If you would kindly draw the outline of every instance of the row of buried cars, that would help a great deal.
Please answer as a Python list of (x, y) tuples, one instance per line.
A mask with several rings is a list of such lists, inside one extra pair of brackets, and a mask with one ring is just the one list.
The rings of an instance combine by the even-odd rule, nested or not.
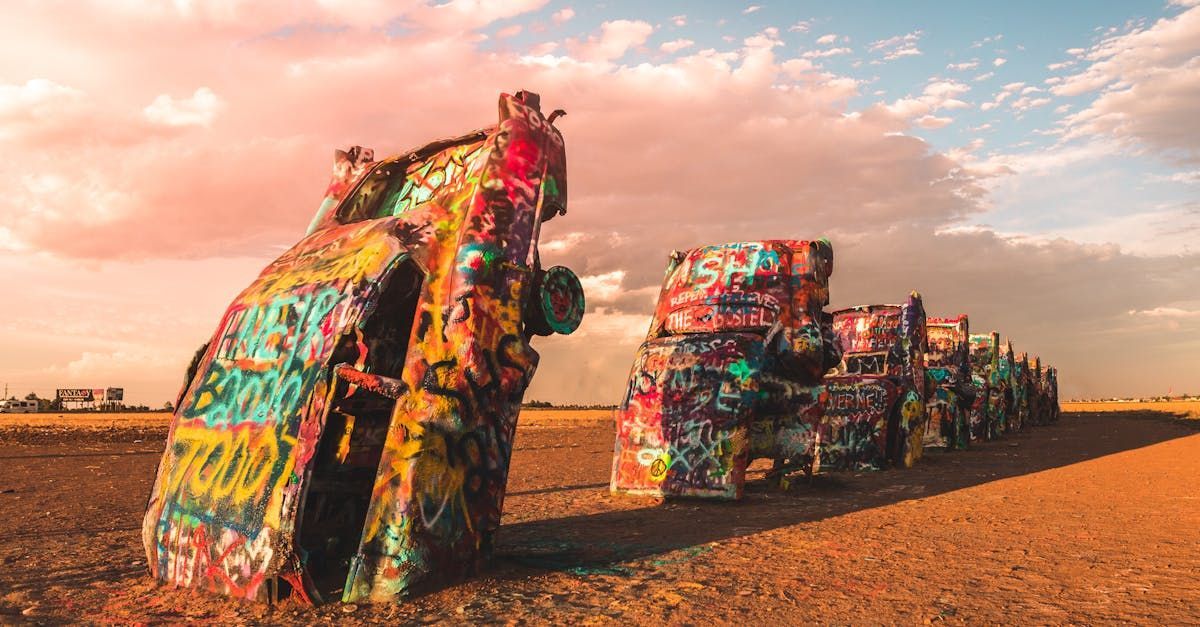
[[(542, 267), (538, 246), (542, 225), (568, 210), (564, 139), (534, 93), (501, 94), (496, 124), (379, 160), (359, 146), (335, 153), (334, 174), (307, 233), (238, 294), (187, 370), (143, 521), (142, 536), (150, 574), (159, 582), (257, 601), (395, 601), (478, 573), (497, 540), (520, 404), (539, 362), (532, 338), (573, 332), (583, 320), (584, 296), (579, 279), (564, 266)], [(961, 445), (1054, 417), (1054, 373), (1013, 358), (992, 334), (980, 345), (968, 332), (965, 319), (927, 322), (919, 297), (899, 306), (864, 307), (826, 314), (833, 257), (829, 242), (771, 241), (707, 247), (673, 255), (648, 339), (639, 351), (620, 411), (612, 488), (619, 492), (734, 498), (741, 496), (749, 460), (769, 456), (780, 479), (792, 471), (913, 464), (926, 444)]]
[(973, 441), (990, 440), (1031, 425), (1052, 423), (1058, 417), (1056, 370), (1015, 351), (998, 333), (971, 334), (967, 315), (950, 318), (928, 317), (920, 294), (911, 292), (903, 303), (856, 306), (827, 313), (834, 252), (828, 240), (765, 240), (706, 246), (672, 254), (646, 341), (639, 347), (616, 419), (617, 433), (611, 480), (612, 492), (731, 500), (742, 498), (749, 464), (759, 458), (773, 461), (767, 477), (782, 484), (790, 473), (912, 467), (928, 448), (967, 449)]

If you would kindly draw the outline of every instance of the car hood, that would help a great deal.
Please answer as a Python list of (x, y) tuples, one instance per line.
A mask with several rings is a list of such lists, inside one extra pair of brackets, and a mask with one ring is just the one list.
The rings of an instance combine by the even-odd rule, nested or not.
[(324, 228), (303, 239), (271, 264), (230, 304), (177, 409), (142, 531), (149, 552), (161, 562), (150, 566), (158, 573), (171, 568), (167, 561), (188, 551), (177, 544), (187, 541), (200, 521), (209, 521), (206, 533), (254, 547), (265, 563), (250, 565), (246, 572), (276, 573), (291, 552), (298, 501), (323, 424), (328, 394), (330, 361), (340, 341), (369, 316), (392, 273), (411, 252), (394, 234), (395, 219)]

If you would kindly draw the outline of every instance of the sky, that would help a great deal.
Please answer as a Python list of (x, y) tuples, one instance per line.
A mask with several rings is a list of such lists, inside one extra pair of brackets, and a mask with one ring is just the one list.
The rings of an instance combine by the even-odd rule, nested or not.
[(1063, 399), (1200, 392), (1200, 4), (1198, 0), (1095, 2), (659, 2), (298, 0), (270, 3), (230, 0), (5, 2), (0, 28), (0, 333), (0, 381), (11, 393), (52, 395), (56, 387), (125, 387), (127, 401), (158, 406), (174, 397), (191, 354), (213, 332), (225, 308), (265, 265), (301, 238), (323, 195), (335, 149), (360, 144), (386, 155), (495, 122), (497, 95), (524, 88), (541, 94), (544, 108), (569, 112), (555, 123), (566, 137), (571, 212), (545, 225), (541, 245), (544, 264), (566, 264), (582, 277), (589, 305), (582, 327), (574, 335), (534, 339), (542, 361), (526, 399), (606, 404), (619, 402), (671, 250), (748, 239), (829, 237), (834, 247), (832, 307), (898, 301), (918, 289), (931, 315), (969, 314), (974, 332), (996, 331), (1059, 369)]

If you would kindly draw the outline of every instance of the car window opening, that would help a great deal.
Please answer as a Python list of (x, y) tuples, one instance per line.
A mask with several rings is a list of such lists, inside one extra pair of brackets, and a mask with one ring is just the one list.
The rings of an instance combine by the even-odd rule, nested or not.
[(417, 209), (443, 191), (444, 185), (461, 185), (469, 181), (462, 173), (472, 168), (479, 157), (486, 154), (483, 139), (450, 148), (419, 162), (402, 158), (382, 162), (364, 177), (361, 183), (343, 205), (339, 214), (339, 221), (343, 224), (403, 215)]
[[(357, 552), (395, 401), (361, 388), (350, 389), (351, 385), (334, 377), (336, 387), (327, 422), (320, 438), (313, 472), (301, 514), (298, 544), (306, 552), (314, 587), (324, 600), (339, 599), (350, 567), (350, 560)], [(416, 264), (410, 261), (399, 268), (381, 296), (378, 305), (362, 326), (363, 342), (368, 349), (363, 371), (394, 378), (401, 377), (424, 275)], [(357, 338), (347, 336), (338, 350), (342, 361), (353, 363), (358, 353)]]

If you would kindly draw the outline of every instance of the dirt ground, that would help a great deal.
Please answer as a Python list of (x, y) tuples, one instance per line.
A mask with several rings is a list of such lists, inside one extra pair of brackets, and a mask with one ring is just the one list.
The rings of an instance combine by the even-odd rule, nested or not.
[(147, 579), (138, 528), (166, 429), (151, 422), (80, 427), (0, 425), (0, 623), (171, 622), (306, 624), (359, 624), (407, 622), (788, 623), (1200, 623), (1200, 490), (1200, 423), (1153, 412), (1065, 414), (1058, 425), (1033, 429), (965, 452), (929, 453), (918, 468), (907, 471), (823, 475), (779, 493), (756, 481), (742, 503), (672, 502), (610, 496), (606, 490), (614, 434), (606, 416), (531, 414), (521, 420), (498, 550), (489, 570), (471, 581), (397, 605), (326, 605), (311, 609), (288, 601), (272, 608), (157, 587)]

